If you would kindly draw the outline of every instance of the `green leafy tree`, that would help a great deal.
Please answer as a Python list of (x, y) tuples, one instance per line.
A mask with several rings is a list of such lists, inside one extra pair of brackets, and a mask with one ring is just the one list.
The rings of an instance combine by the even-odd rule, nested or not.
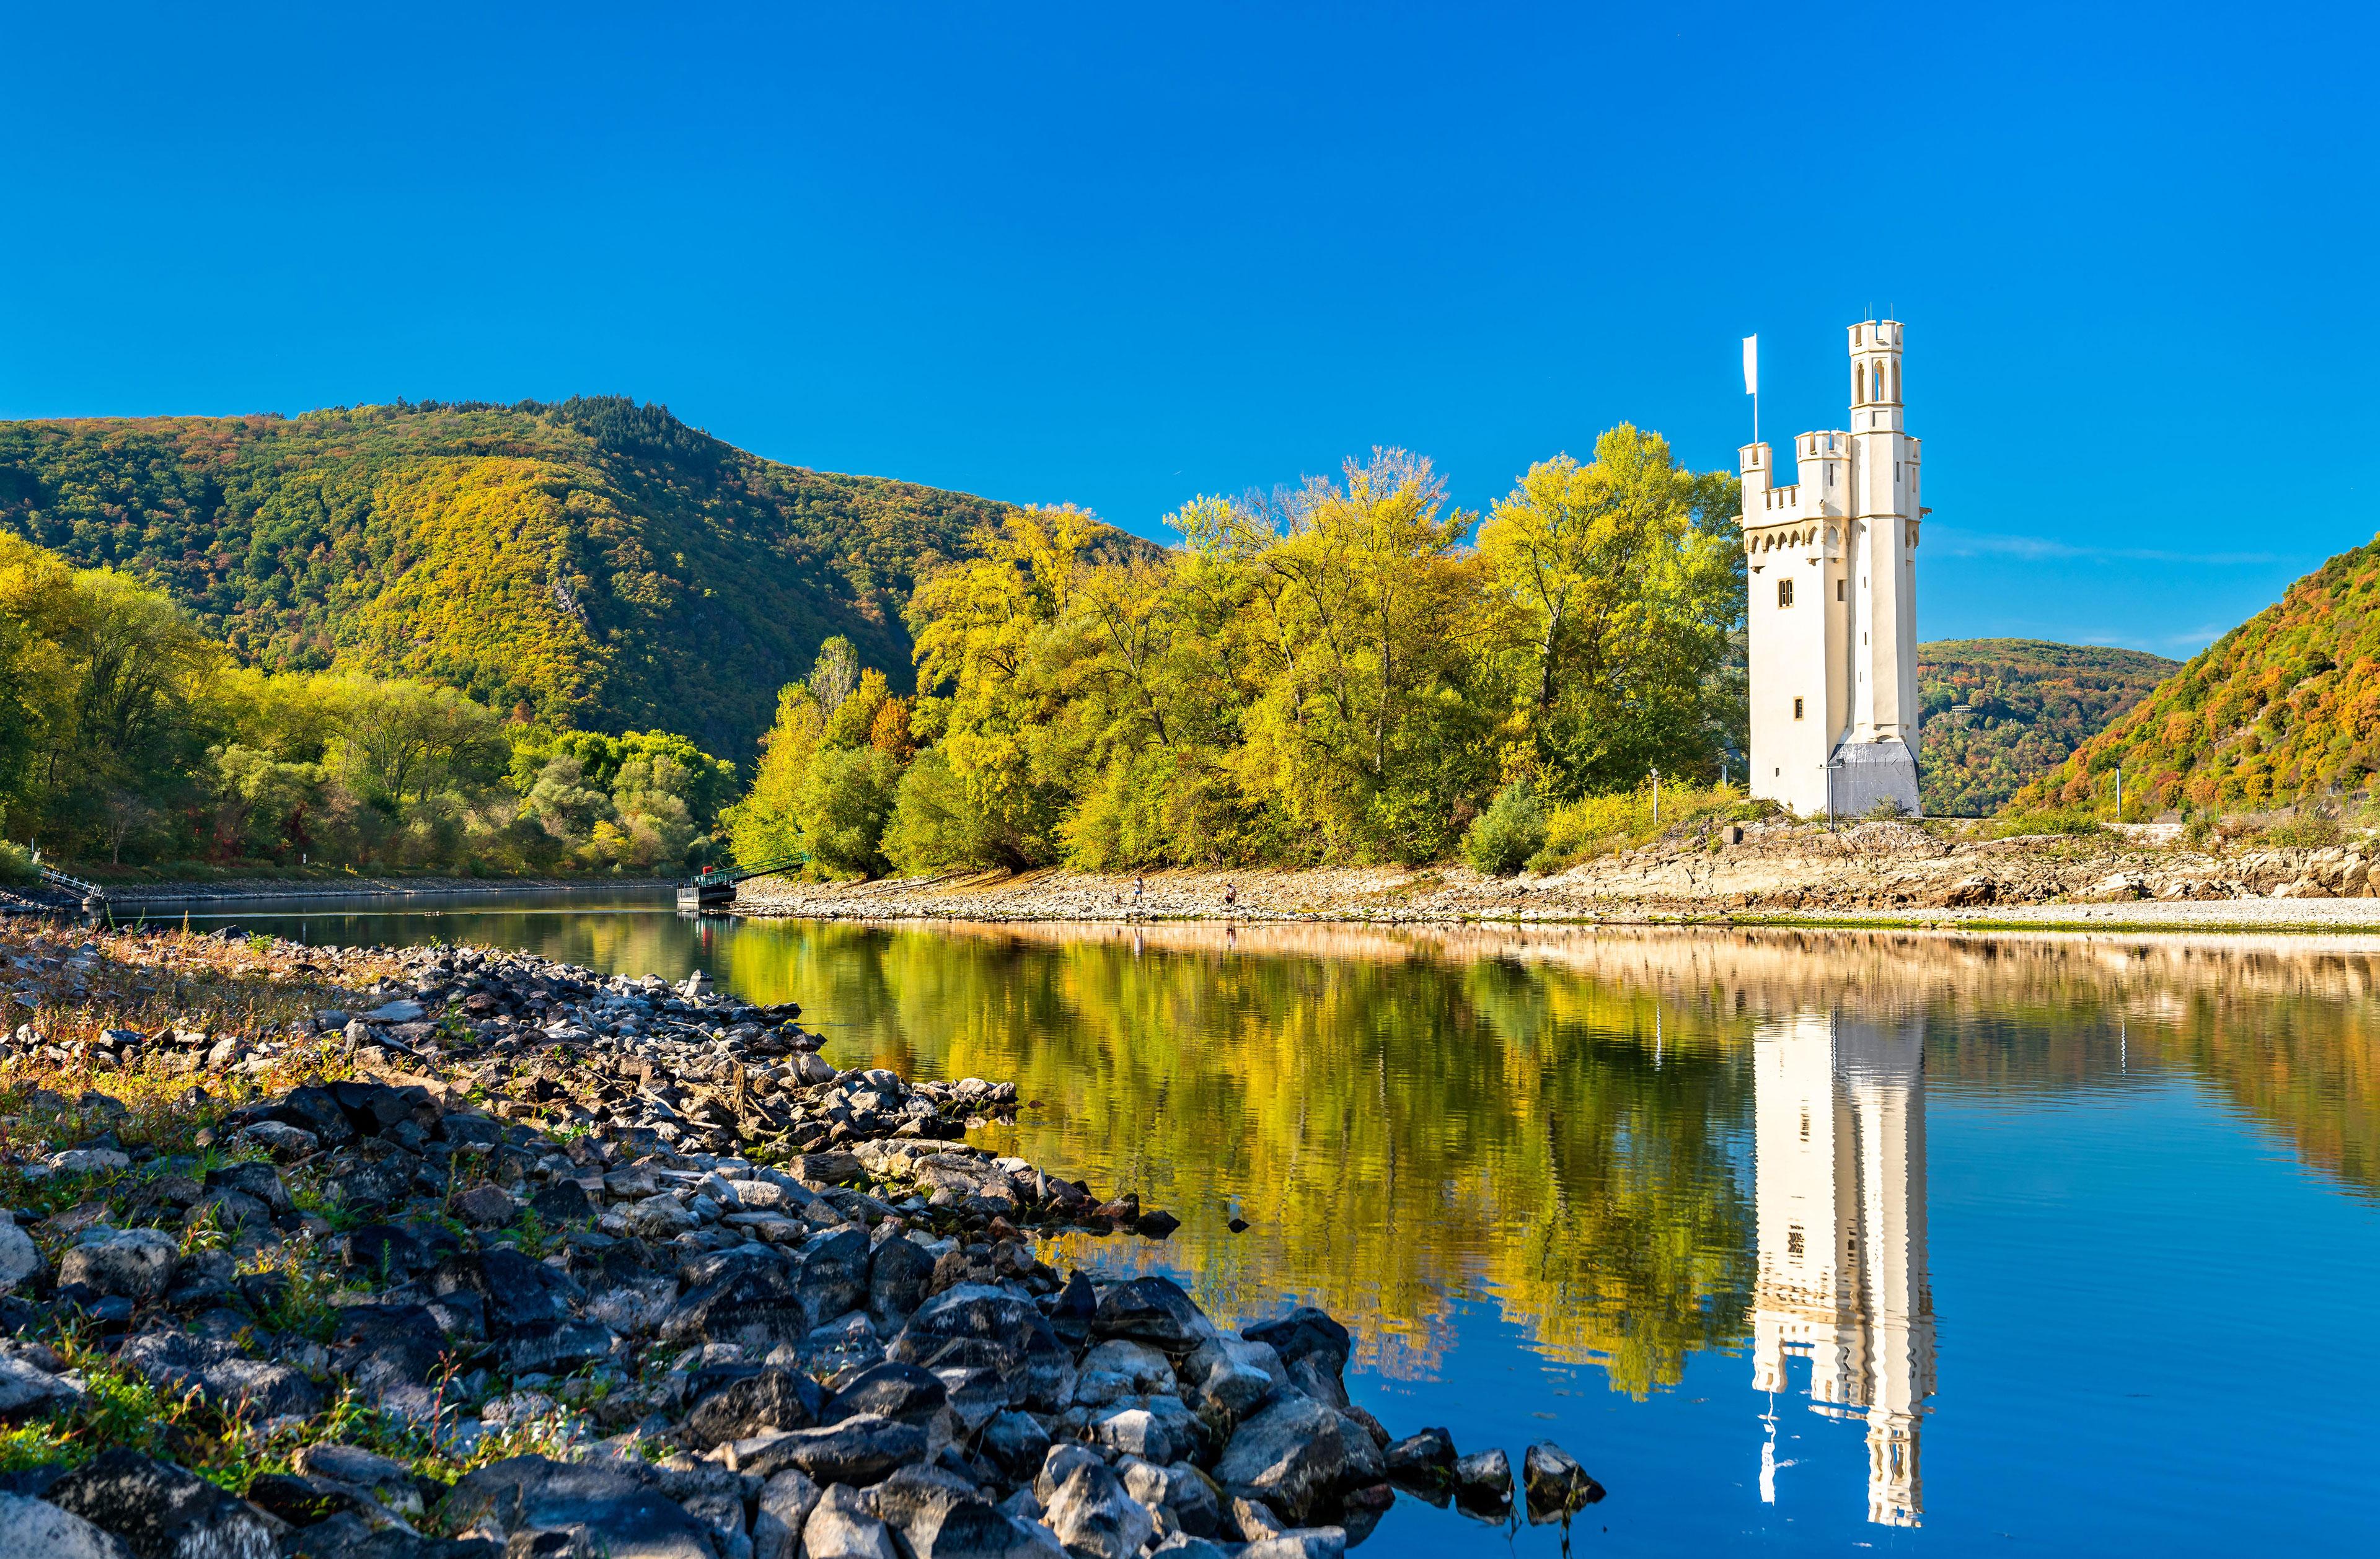
[(1517, 726), (1560, 796), (1627, 790), (1651, 769), (1700, 776), (1713, 772), (1741, 726), (1740, 697), (1726, 671), (1744, 614), (1740, 550), (1706, 519), (1720, 499), (1676, 462), (1661, 437), (1623, 425), (1598, 438), (1594, 462), (1583, 465), (1564, 455), (1535, 465), (1481, 528), (1478, 547), (1500, 597), (1517, 620)]

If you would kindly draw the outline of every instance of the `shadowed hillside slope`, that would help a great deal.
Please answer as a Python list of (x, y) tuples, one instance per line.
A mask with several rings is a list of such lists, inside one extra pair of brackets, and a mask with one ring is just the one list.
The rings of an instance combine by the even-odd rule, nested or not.
[(1986, 815), (2006, 804), (2020, 788), (2064, 762), (2075, 748), (2144, 697), (2180, 665), (2173, 660), (2137, 650), (2013, 639), (1931, 642), (1918, 647), (1922, 725), (1922, 797), (1928, 816)]
[(2380, 761), (2380, 540), (2342, 553), (2289, 586), (2281, 600), (2216, 641), (2132, 709), (2021, 793), (2020, 802), (2056, 804), (2111, 797), (2111, 770), (2120, 763), (2126, 775), (2126, 815), (2137, 818), (2179, 806), (2243, 812), (2363, 787)]
[(971, 529), (1010, 512), (1007, 504), (902, 482), (818, 472), (766, 461), (685, 426), (662, 407), (611, 397), (552, 404), (363, 406), (282, 416), (0, 422), (0, 524), (86, 566), (110, 566), (155, 578), (243, 659), (276, 671), (350, 667), (445, 683), (501, 709), (525, 704), (540, 719), (606, 730), (668, 728), (741, 757), (768, 723), (778, 686), (806, 671), (826, 636), (849, 635), (864, 661), (905, 679), (911, 649), (900, 610), (921, 573), (963, 550)]

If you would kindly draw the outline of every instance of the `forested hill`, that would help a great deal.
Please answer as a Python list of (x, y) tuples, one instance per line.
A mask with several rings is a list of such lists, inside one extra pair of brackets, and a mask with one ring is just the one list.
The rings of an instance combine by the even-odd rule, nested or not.
[(866, 662), (905, 679), (911, 649), (900, 610), (921, 572), (963, 550), (972, 528), (1011, 512), (1000, 502), (897, 481), (817, 472), (766, 461), (685, 426), (663, 408), (614, 398), (577, 398), (556, 405), (395, 405), (272, 416), (0, 422), (0, 524), (86, 566), (106, 565), (156, 579), (245, 660), (273, 670), (354, 668), (449, 683), (502, 710), (524, 704), (542, 720), (616, 731), (656, 727), (692, 734), (709, 750), (744, 757), (771, 719), (778, 686), (803, 675), (829, 634), (847, 634)]
[(1922, 724), (1922, 798), (1926, 814), (1940, 816), (1988, 814), (2006, 804), (2024, 785), (2063, 764), (2075, 749), (2135, 705), (2179, 667), (2171, 659), (2135, 650), (2014, 639), (1988, 639), (1926, 643), (1918, 647)]
[(2125, 769), (2128, 817), (2184, 806), (2228, 811), (2253, 810), (2367, 786), (2380, 764), (2380, 539), (2335, 557), (2289, 586), (2281, 600), (2216, 641), (2057, 769), (2030, 787), (2023, 799), (2051, 804), (2109, 799), (2113, 767)]

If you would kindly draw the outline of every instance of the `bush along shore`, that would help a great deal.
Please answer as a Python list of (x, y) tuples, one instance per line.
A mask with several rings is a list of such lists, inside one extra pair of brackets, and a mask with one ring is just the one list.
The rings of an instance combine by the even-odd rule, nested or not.
[(1330, 1555), (1367, 1535), (1402, 1489), (1493, 1520), (1565, 1521), (1604, 1491), (1559, 1446), (1529, 1446), (1516, 1483), (1504, 1450), (1461, 1455), (1442, 1430), (1395, 1438), (1346, 1395), (1350, 1334), (1310, 1307), (1230, 1332), (1162, 1275), (1107, 1282), (1038, 1260), (1034, 1233), (1064, 1226), (1161, 1239), (1171, 1216), (963, 1143), (966, 1127), (1016, 1108), (1013, 1085), (918, 1082), (828, 1064), (795, 1013), (711, 992), (698, 973), (674, 988), (482, 949), (320, 949), (227, 933), (89, 934), (22, 924), (0, 929), (0, 1548), (73, 1559), (301, 1555), (362, 1559), (940, 1559), (943, 1556)]

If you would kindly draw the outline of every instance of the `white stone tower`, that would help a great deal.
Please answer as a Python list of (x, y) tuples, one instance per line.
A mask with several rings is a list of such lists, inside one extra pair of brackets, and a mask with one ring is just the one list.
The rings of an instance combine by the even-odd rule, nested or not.
[(1858, 816), (1888, 800), (1912, 816), (1920, 810), (1916, 753), (1919, 734), (1913, 562), (1924, 509), (1919, 502), (1920, 442), (1904, 432), (1901, 388), (1902, 326), (1896, 320), (1867, 320), (1850, 328), (1851, 429), (1799, 434), (1794, 482), (1775, 486), (1771, 448), (1756, 441), (1740, 451), (1743, 487), (1742, 529), (1748, 564), (1751, 791), (1803, 815)]

